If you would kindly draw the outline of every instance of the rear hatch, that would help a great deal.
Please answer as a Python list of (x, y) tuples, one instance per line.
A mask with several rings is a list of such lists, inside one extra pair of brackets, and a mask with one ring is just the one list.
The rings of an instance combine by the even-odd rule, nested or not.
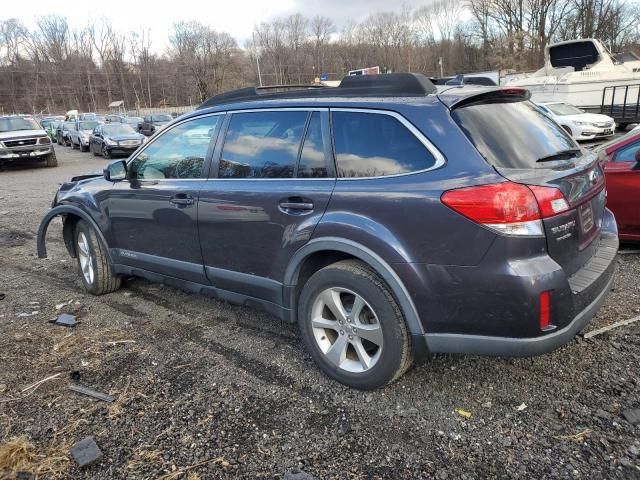
[(558, 125), (528, 99), (528, 91), (511, 89), (473, 96), (451, 106), (452, 116), (486, 161), (493, 166), (498, 173), (511, 182), (533, 186), (551, 187), (560, 189), (570, 208), (562, 213), (544, 218), (543, 222), (549, 254), (570, 277), (591, 259), (598, 247), (599, 234), (604, 213), (606, 197), (603, 172), (595, 155), (583, 149)]

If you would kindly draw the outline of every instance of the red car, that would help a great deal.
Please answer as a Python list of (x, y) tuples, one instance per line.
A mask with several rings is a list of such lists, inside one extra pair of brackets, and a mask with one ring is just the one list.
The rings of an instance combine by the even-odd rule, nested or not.
[(601, 146), (597, 149), (598, 156), (603, 164), (606, 178), (607, 192), (607, 207), (612, 210), (615, 215), (619, 231), (619, 238), (623, 241), (640, 241), (640, 132), (635, 131)]

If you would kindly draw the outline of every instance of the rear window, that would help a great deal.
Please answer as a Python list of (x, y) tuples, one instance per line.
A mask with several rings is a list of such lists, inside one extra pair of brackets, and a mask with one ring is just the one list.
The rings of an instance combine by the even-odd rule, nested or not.
[(387, 114), (337, 111), (332, 113), (334, 143), (338, 176), (347, 178), (387, 176), (418, 171), (432, 167), (435, 163), (435, 158), (412, 132), (407, 129), (399, 120)]
[(506, 168), (536, 168), (538, 160), (561, 152), (578, 148), (578, 146), (566, 132), (550, 118), (539, 110), (533, 103), (528, 102), (491, 103), (473, 104), (454, 110), (451, 115), (480, 153), (492, 166)]

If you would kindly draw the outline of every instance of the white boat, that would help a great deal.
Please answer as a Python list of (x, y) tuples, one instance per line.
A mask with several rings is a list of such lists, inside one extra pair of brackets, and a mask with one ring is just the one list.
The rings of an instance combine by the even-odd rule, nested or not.
[(510, 79), (506, 85), (524, 87), (531, 90), (533, 102), (562, 102), (569, 103), (589, 111), (600, 111), (602, 106), (607, 114), (606, 107), (614, 105), (618, 108), (624, 104), (635, 110), (640, 92), (640, 59), (633, 54), (613, 55), (596, 39), (581, 39), (561, 42), (549, 45), (545, 50), (545, 66), (529, 76)]

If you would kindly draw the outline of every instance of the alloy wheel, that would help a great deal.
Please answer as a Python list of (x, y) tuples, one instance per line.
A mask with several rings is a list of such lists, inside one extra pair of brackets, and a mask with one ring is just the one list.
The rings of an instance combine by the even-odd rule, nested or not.
[(80, 232), (77, 239), (79, 260), (82, 273), (87, 284), (92, 285), (94, 281), (94, 270), (93, 265), (94, 263), (87, 238), (84, 232)]
[(324, 290), (316, 297), (311, 310), (311, 320), (313, 335), (319, 348), (329, 362), (341, 369), (353, 373), (363, 373), (374, 367), (380, 358), (383, 346), (383, 334), (381, 325), (373, 308), (358, 294), (345, 288), (333, 287)]

